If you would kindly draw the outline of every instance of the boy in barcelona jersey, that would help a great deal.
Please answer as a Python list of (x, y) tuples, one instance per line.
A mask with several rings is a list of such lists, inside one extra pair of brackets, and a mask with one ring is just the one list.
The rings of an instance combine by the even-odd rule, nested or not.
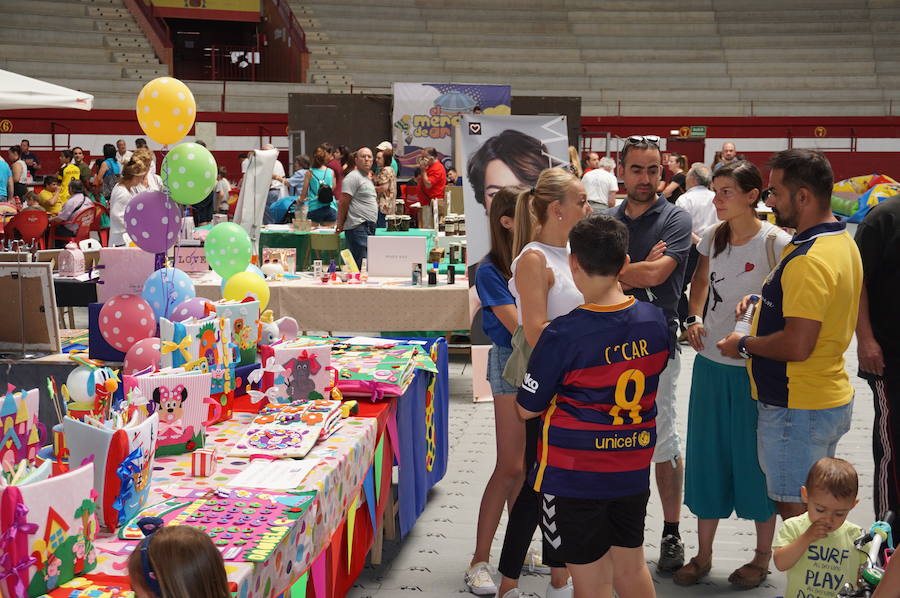
[(559, 550), (572, 576), (575, 598), (612, 597), (613, 587), (621, 598), (655, 596), (655, 590), (643, 555), (643, 534), (649, 490), (649, 473), (656, 440), (655, 401), (660, 375), (666, 366), (671, 349), (671, 338), (662, 309), (623, 294), (617, 278), (627, 262), (628, 230), (620, 221), (596, 213), (577, 224), (570, 234), (570, 265), (575, 283), (587, 303), (552, 321), (544, 330), (532, 354), (524, 381), (517, 397), (520, 412), (525, 418), (542, 417), (542, 426), (537, 463), (528, 478), (542, 498), (541, 528), (546, 540)]

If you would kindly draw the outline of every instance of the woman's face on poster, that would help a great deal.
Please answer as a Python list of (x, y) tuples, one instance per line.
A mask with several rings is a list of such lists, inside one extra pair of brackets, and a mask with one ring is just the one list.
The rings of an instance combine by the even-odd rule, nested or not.
[(485, 169), (484, 186), (484, 200), (486, 214), (490, 212), (490, 208), (493, 197), (500, 189), (507, 186), (524, 184), (516, 176), (510, 168), (502, 161), (498, 159), (492, 159), (487, 165)]

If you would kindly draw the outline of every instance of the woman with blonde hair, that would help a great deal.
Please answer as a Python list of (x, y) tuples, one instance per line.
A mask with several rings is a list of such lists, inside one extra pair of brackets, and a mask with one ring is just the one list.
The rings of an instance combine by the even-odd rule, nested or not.
[(582, 161), (577, 148), (573, 146), (568, 146), (568, 155), (571, 168), (571, 172), (579, 178), (582, 178), (584, 173), (582, 165)]
[[(530, 353), (544, 329), (554, 318), (566, 314), (584, 302), (583, 296), (574, 283), (568, 261), (568, 235), (577, 222), (592, 213), (583, 185), (577, 177), (563, 169), (555, 168), (542, 171), (535, 186), (519, 195), (516, 205), (513, 253), (516, 257), (510, 267), (509, 289), (516, 301), (518, 326), (512, 340), (513, 352), (504, 371), (504, 379), (515, 387), (521, 386)], [(497, 594), (498, 598), (518, 598), (517, 580), (538, 521), (540, 511), (539, 496), (527, 482), (522, 486), (509, 518), (499, 569), (503, 577)], [(548, 598), (571, 596), (571, 585), (563, 562), (553, 554), (552, 546), (544, 541), (544, 563), (551, 566), (551, 581), (546, 594)], [(536, 462), (540, 420), (536, 418), (525, 423), (525, 461), (527, 470)]]

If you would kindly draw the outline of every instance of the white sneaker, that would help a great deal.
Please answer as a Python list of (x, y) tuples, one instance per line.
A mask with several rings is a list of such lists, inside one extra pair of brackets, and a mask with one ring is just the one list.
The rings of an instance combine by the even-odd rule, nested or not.
[(471, 566), (465, 573), (465, 582), (470, 592), (476, 595), (495, 595), (498, 589), (492, 577), (488, 563), (484, 562), (480, 562)]
[(541, 598), (536, 594), (528, 592), (524, 592), (518, 588), (513, 588), (505, 593), (501, 598)]
[(545, 596), (547, 598), (573, 598), (574, 594), (574, 590), (571, 578), (569, 578), (566, 585), (561, 588), (556, 588), (551, 585), (553, 584), (548, 584), (547, 590)]

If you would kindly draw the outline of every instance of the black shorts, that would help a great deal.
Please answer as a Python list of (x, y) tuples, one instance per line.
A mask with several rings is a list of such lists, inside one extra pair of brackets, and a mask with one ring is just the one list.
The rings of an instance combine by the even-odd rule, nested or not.
[(606, 499), (586, 499), (559, 497), (541, 493), (541, 529), (546, 541), (556, 548), (561, 559), (567, 563), (579, 565), (591, 563), (603, 557), (612, 546), (627, 548), (642, 547), (644, 540), (644, 525), (650, 491), (636, 495)]

